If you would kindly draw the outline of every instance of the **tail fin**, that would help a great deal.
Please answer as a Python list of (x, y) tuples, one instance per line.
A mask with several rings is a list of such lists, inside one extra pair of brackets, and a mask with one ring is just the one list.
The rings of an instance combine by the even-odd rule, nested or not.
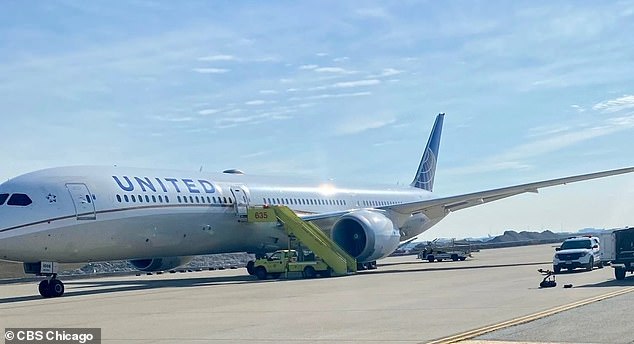
[(444, 117), (445, 113), (440, 113), (436, 118), (434, 125), (429, 138), (415, 177), (410, 186), (422, 189), (429, 191), (433, 191), (433, 187), (436, 168), (441, 135)]

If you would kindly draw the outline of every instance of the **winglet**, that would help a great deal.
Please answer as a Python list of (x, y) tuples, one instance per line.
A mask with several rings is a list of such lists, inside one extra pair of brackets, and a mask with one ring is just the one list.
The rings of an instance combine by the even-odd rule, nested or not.
[(433, 191), (434, 178), (436, 169), (439, 147), (444, 117), (445, 113), (440, 113), (436, 118), (434, 125), (429, 138), (415, 177), (410, 186), (422, 189), (429, 191)]

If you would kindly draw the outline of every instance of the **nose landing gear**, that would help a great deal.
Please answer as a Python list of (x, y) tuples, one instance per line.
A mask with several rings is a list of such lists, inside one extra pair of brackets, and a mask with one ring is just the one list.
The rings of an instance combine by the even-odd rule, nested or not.
[(64, 285), (62, 281), (57, 278), (57, 274), (53, 274), (48, 278), (40, 282), (38, 288), (40, 295), (45, 298), (58, 297), (62, 296), (64, 293)]

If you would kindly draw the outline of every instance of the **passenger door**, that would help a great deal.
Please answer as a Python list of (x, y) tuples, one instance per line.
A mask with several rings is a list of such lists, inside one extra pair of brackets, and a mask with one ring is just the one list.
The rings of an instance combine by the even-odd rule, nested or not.
[(246, 221), (249, 202), (249, 197), (248, 193), (246, 189), (243, 185), (231, 185), (231, 191), (233, 195), (235, 202), (235, 206), (236, 216), (241, 219), (245, 219)]
[(77, 220), (96, 220), (96, 214), (93, 197), (91, 193), (86, 185), (82, 183), (67, 183), (66, 186), (70, 194), (74, 206)]

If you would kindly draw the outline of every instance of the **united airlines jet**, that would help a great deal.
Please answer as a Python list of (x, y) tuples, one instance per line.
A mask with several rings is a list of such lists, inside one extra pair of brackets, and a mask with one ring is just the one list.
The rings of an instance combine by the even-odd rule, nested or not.
[(286, 247), (288, 235), (276, 222), (249, 222), (244, 220), (249, 206), (286, 205), (305, 221), (312, 221), (360, 263), (370, 265), (393, 252), (401, 242), (417, 236), (437, 223), (451, 212), (551, 186), (633, 172), (634, 167), (574, 176), (447, 197), (439, 197), (432, 194), (444, 114), (439, 114), (436, 120), (411, 186), (391, 189), (364, 189), (340, 187), (329, 183), (315, 184), (292, 182), (292, 178), (255, 177), (234, 169), (216, 174), (116, 167), (64, 167), (41, 170), (16, 177), (0, 185), (0, 259), (24, 263), (25, 272), (48, 277), (38, 285), (42, 297), (57, 297), (64, 293), (64, 285), (57, 277), (56, 264), (118, 260), (128, 260), (140, 271), (154, 271), (171, 269), (185, 264), (195, 255), (234, 252), (266, 253)]

